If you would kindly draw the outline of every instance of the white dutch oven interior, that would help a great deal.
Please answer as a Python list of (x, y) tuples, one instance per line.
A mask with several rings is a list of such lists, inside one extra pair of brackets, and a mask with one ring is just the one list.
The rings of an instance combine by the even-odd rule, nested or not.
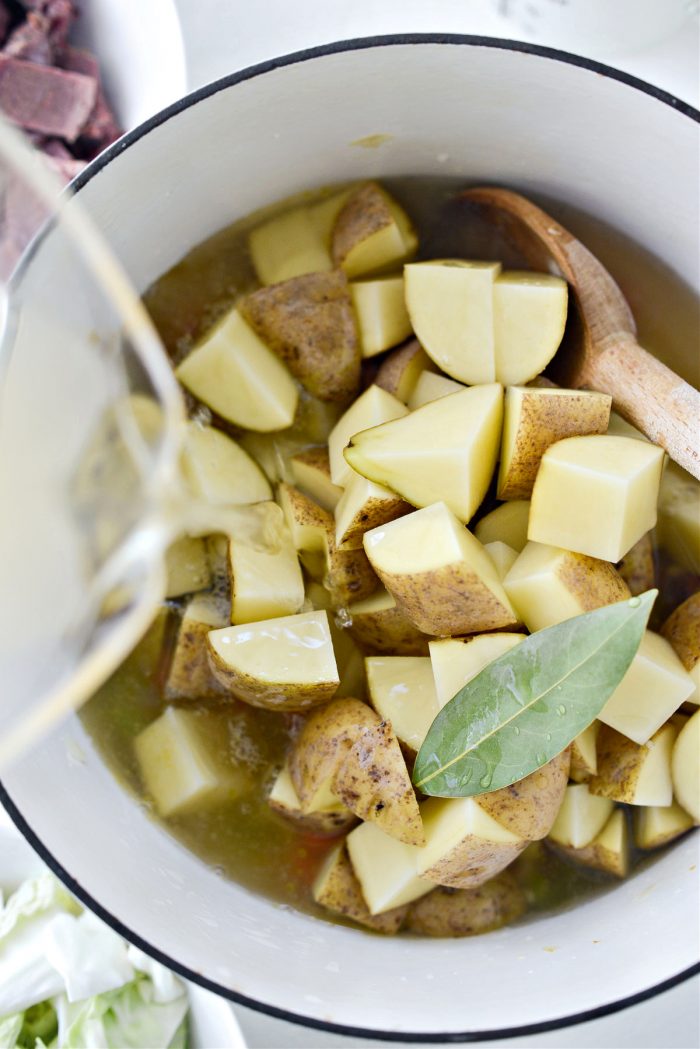
[[(561, 59), (480, 44), (397, 41), (386, 45), (329, 51), (245, 76), (193, 99), (134, 137), (80, 191), (80, 200), (93, 214), (141, 290), (193, 246), (238, 217), (298, 190), (352, 177), (437, 173), (506, 184), (569, 202), (625, 232), (697, 287), (697, 126), (689, 116), (629, 84)], [(169, 838), (113, 780), (76, 720), (6, 775), (6, 795), (47, 852), (108, 917), (179, 966), (225, 990), (316, 1023), (405, 1035), (510, 1030), (560, 1020), (621, 1001), (676, 977), (698, 961), (697, 836), (687, 838), (618, 887), (569, 911), (467, 941), (384, 939), (296, 914), (228, 883)], [(377, 132), (390, 136), (380, 149), (366, 150), (351, 143)]]

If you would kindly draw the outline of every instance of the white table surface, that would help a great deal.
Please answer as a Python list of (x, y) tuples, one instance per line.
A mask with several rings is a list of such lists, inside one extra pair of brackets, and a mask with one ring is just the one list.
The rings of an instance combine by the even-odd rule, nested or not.
[[(280, 55), (341, 39), (404, 32), (455, 32), (513, 38), (519, 37), (516, 27), (500, 15), (495, 0), (252, 0), (177, 0), (185, 45), (189, 85), (191, 89), (246, 66)], [(515, 1039), (472, 1044), (485, 1046), (562, 1047), (660, 1049), (693, 1049), (700, 1045), (700, 977), (639, 1005), (603, 1019), (544, 1034)], [(588, 54), (663, 88), (697, 107), (700, 96), (700, 53), (697, 22), (690, 21), (682, 31), (650, 48), (631, 54)], [(274, 1020), (252, 1011), (236, 1007), (239, 1021), (251, 1049), (350, 1046), (358, 1041)], [(384, 1042), (365, 1041), (362, 1045), (388, 1045)], [(358, 1025), (362, 1021), (358, 1002)]]
[[(275, 0), (177, 0), (187, 57), (188, 85), (191, 89), (245, 66), (279, 55), (340, 39), (400, 32), (455, 32), (514, 38), (520, 36), (512, 24), (498, 14), (496, 0)], [(574, 1049), (696, 1049), (700, 1044), (700, 976), (643, 1003), (599, 1020), (535, 1036), (470, 1044), (485, 1046)], [(697, 107), (700, 97), (700, 57), (697, 23), (689, 22), (686, 29), (646, 50), (631, 54), (590, 54), (667, 90)], [(353, 1040), (272, 1019), (251, 1010), (236, 1006), (236, 1013), (250, 1049), (310, 1049), (314, 1047), (387, 1046), (386, 1042)], [(358, 1025), (362, 1021), (358, 1002)], [(0, 807), (0, 822), (5, 818)]]

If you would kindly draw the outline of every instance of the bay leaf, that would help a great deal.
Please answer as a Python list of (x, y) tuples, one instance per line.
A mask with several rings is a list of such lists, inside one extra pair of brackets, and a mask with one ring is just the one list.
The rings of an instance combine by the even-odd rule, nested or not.
[(657, 591), (651, 590), (639, 596), (589, 612), (534, 633), (488, 665), (445, 705), (433, 722), (414, 763), (413, 782), (423, 793), (443, 797), (467, 797), (498, 789), (526, 777), (559, 753), (596, 718), (628, 669), (639, 647)]

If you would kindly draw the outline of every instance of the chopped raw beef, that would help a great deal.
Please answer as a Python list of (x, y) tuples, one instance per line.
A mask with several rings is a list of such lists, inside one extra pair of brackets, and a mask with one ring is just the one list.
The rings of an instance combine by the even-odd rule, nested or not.
[(44, 65), (51, 65), (54, 61), (54, 51), (49, 34), (50, 30), (50, 21), (43, 13), (30, 11), (25, 22), (16, 27), (10, 34), (3, 49), (3, 53), (8, 56)]
[(94, 78), (56, 68), (36, 64), (0, 55), (0, 108), (9, 120), (29, 129), (64, 138), (72, 143), (80, 134), (95, 106), (98, 86)]

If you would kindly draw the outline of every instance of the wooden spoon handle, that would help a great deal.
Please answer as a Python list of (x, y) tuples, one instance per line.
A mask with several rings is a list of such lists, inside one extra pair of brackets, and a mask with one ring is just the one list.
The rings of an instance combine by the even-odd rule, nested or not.
[(680, 378), (656, 358), (642, 348), (629, 336), (617, 340), (611, 339), (608, 345), (599, 346), (597, 352), (586, 359), (579, 374), (577, 384), (596, 390), (603, 390), (613, 395), (613, 407), (654, 442), (664, 448), (672, 458), (696, 478), (700, 479), (700, 392)]

